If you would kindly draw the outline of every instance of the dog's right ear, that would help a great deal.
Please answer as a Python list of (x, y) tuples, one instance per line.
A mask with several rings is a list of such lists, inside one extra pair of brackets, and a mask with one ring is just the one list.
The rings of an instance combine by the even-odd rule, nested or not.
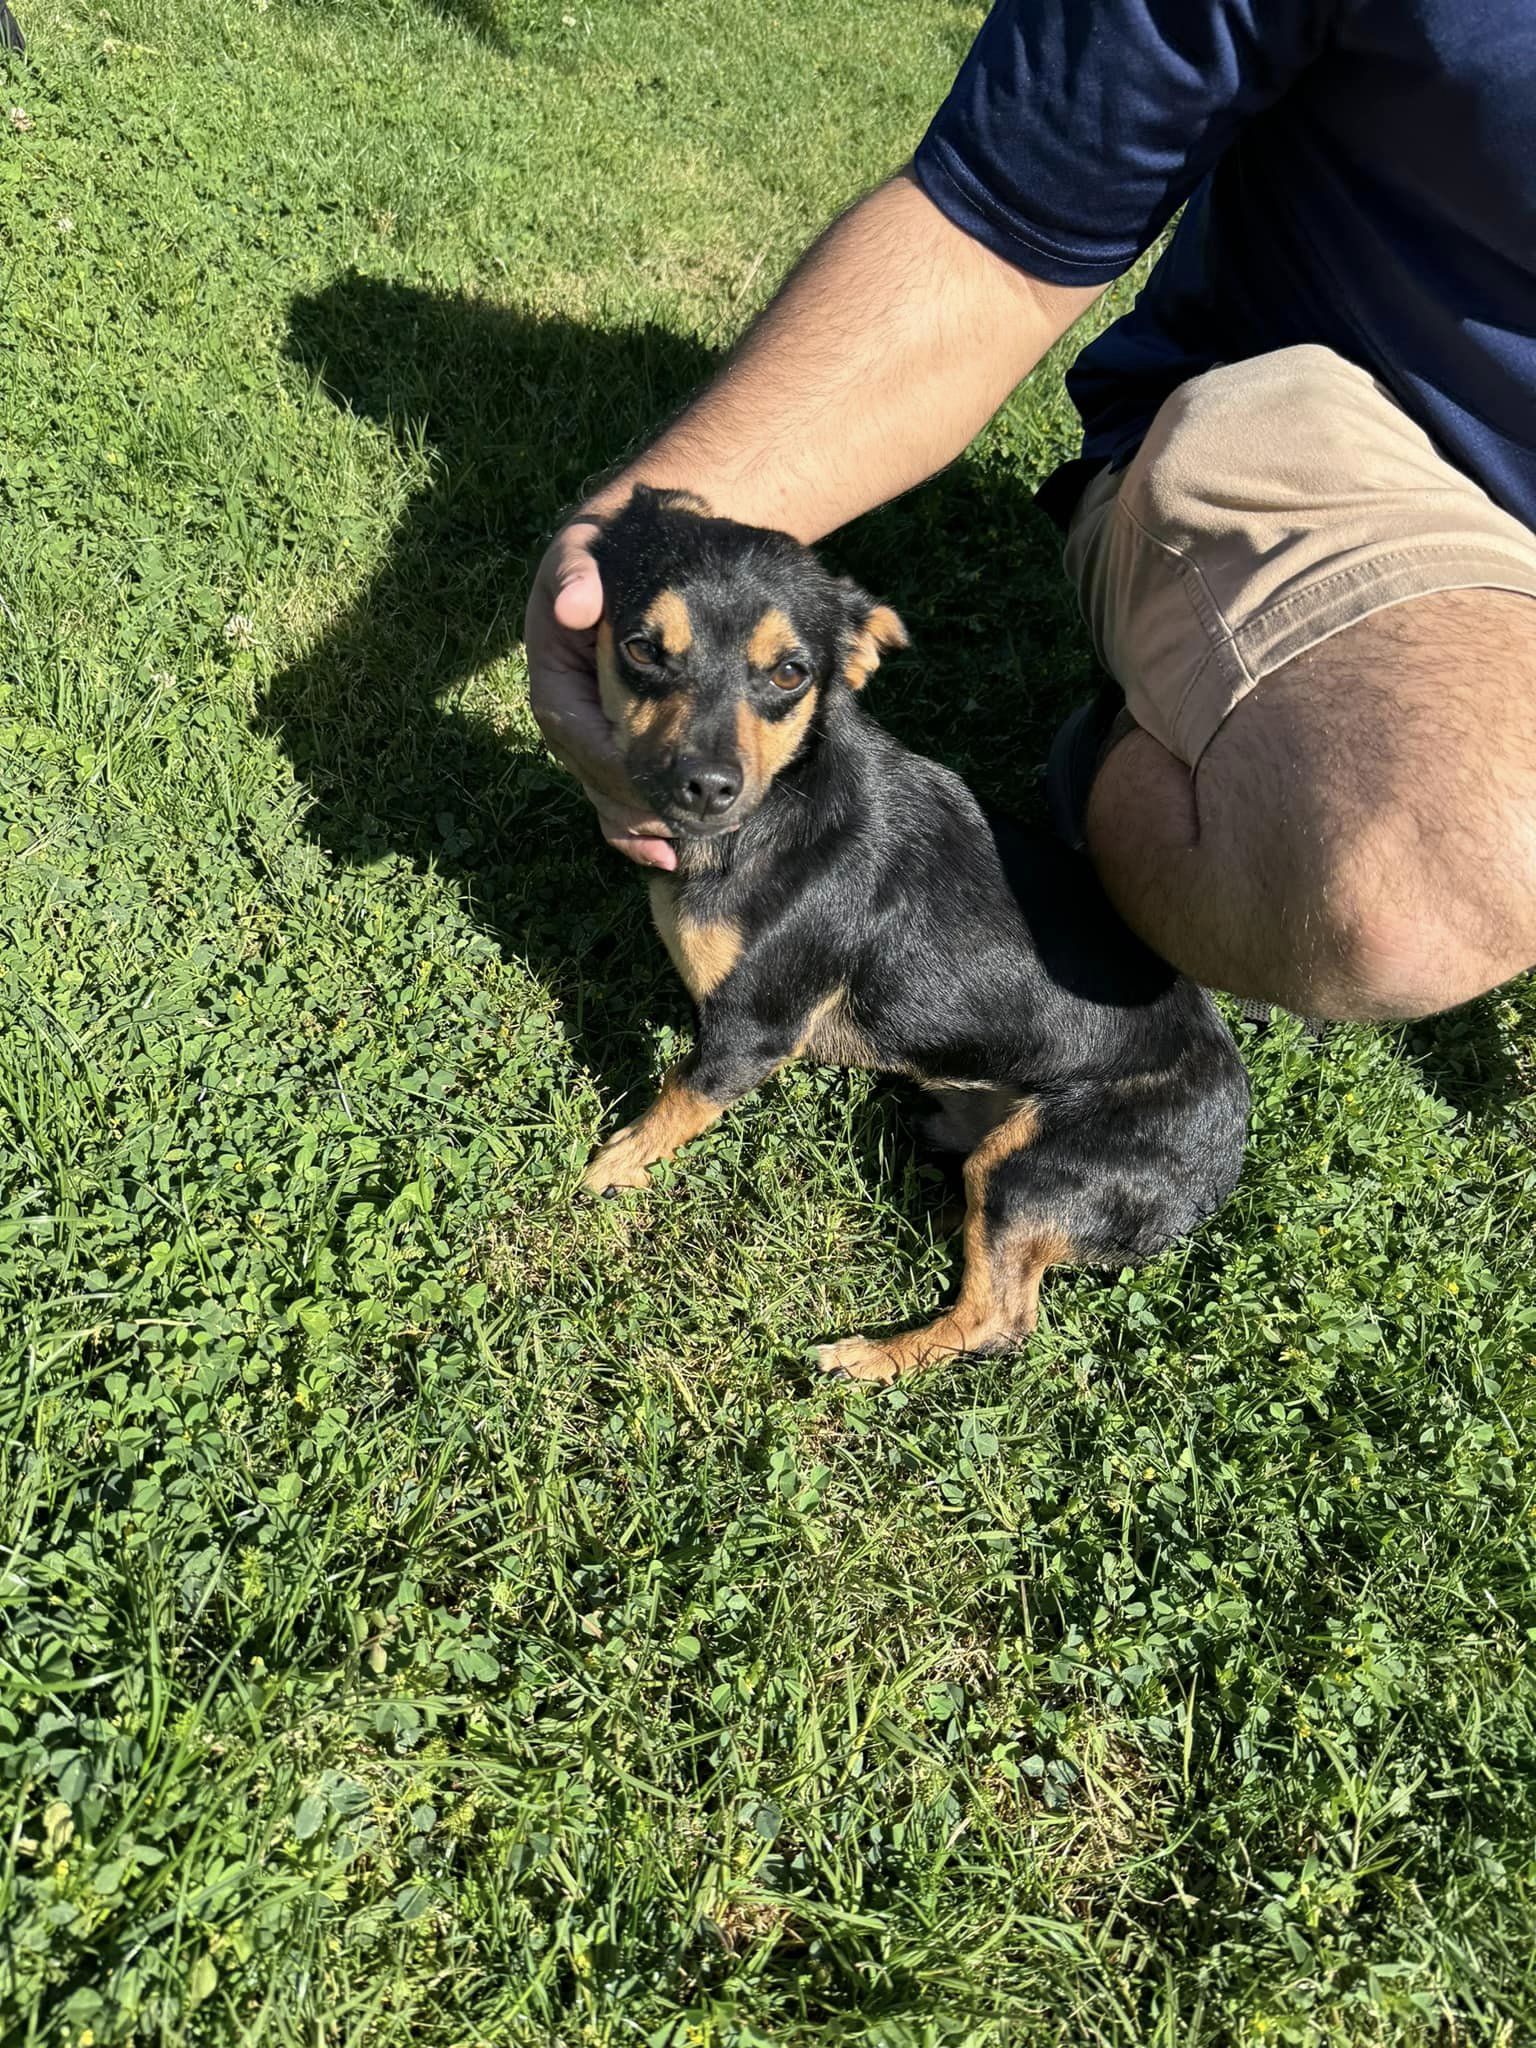
[(846, 625), (843, 637), (842, 673), (849, 688), (861, 690), (879, 663), (883, 653), (906, 648), (910, 645), (910, 637), (901, 619), (891, 607), (875, 600), (849, 579), (841, 577), (838, 581)]

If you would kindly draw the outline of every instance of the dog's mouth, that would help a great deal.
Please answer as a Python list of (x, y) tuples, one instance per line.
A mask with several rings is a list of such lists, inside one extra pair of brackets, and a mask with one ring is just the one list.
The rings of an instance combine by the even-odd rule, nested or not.
[(691, 840), (713, 840), (725, 838), (737, 831), (747, 822), (752, 813), (749, 808), (741, 807), (720, 819), (701, 819), (695, 815), (676, 811), (667, 807), (658, 808), (674, 837)]

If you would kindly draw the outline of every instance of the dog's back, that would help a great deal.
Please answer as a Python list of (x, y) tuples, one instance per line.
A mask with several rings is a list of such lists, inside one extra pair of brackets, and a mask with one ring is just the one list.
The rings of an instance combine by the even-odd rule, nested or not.
[(1209, 996), (1144, 945), (1117, 916), (1088, 861), (1049, 836), (986, 812), (960, 777), (904, 748), (854, 704), (841, 708), (821, 766), (857, 796), (816, 861), (799, 867), (803, 895), (793, 920), (822, 977), (834, 970), (846, 989), (845, 1012), (867, 1038), (871, 1065), (918, 1078), (953, 1102), (957, 1093), (986, 1090), (995, 1108), (1011, 1098), (1028, 1099), (1057, 1130), (1068, 1125), (1106, 1173), (1143, 1152), (1157, 1156), (1161, 1170), (1092, 1218), (1075, 1203), (1074, 1238), (1080, 1257), (1107, 1260), (1143, 1256), (1181, 1234), (1225, 1199), (1240, 1174), (1248, 1100), (1247, 1077), (1231, 1036)]

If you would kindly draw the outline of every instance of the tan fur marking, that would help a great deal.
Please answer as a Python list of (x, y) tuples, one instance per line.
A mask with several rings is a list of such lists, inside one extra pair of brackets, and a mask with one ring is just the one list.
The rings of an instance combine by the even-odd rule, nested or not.
[(994, 1126), (966, 1160), (963, 1171), (970, 1203), (974, 1209), (984, 1202), (986, 1183), (998, 1164), (1010, 1154), (1025, 1149), (1037, 1135), (1039, 1123), (1038, 1105), (1031, 1099), (1026, 1099), (1008, 1116)]
[(795, 757), (814, 712), (818, 692), (812, 688), (782, 720), (770, 722), (760, 717), (746, 700), (738, 704), (736, 721), (738, 745), (745, 773), (744, 802), (748, 808), (757, 801), (775, 776)]
[(791, 1057), (808, 1058), (820, 1064), (845, 1067), (868, 1067), (878, 1064), (873, 1047), (853, 1021), (849, 1011), (849, 993), (846, 987), (839, 987), (820, 1000), (810, 1012)]
[(907, 647), (911, 641), (903, 623), (891, 606), (879, 605), (872, 610), (857, 637), (845, 663), (844, 674), (849, 686), (857, 690), (862, 688), (879, 665), (882, 652)]
[(779, 608), (771, 607), (762, 614), (746, 644), (746, 658), (754, 668), (765, 671), (771, 669), (797, 645), (798, 637), (788, 616)]
[(621, 1188), (645, 1188), (648, 1167), (668, 1157), (718, 1119), (726, 1106), (697, 1094), (674, 1073), (668, 1076), (655, 1102), (635, 1123), (619, 1132), (596, 1152), (580, 1183), (587, 1192), (602, 1194)]
[(671, 656), (680, 657), (688, 652), (693, 642), (692, 622), (686, 601), (680, 592), (669, 588), (659, 593), (648, 608), (645, 619), (645, 630)]
[(664, 876), (652, 879), (650, 894), (653, 921), (686, 988), (696, 1001), (704, 999), (725, 980), (740, 958), (743, 941), (739, 929), (728, 922), (697, 923), (680, 916), (677, 886)]
[(686, 964), (685, 981), (696, 998), (703, 999), (712, 993), (732, 971), (740, 958), (743, 942), (740, 930), (727, 922), (695, 925), (685, 920), (680, 923), (679, 933)]
[(616, 744), (621, 754), (627, 750), (631, 734), (631, 721), (637, 701), (620, 676), (616, 654), (613, 627), (607, 619), (602, 619), (597, 627), (595, 651), (601, 708), (613, 727)]
[(653, 922), (679, 976), (687, 982), (678, 930), (678, 891), (676, 883), (669, 877), (657, 874), (650, 881), (648, 891)]
[(597, 627), (595, 652), (601, 708), (613, 727), (616, 745), (623, 756), (636, 741), (645, 740), (657, 747), (676, 743), (685, 720), (690, 698), (685, 691), (673, 690), (660, 697), (638, 695), (627, 681), (619, 665), (612, 624), (604, 618)]
[(925, 1327), (877, 1341), (857, 1335), (817, 1349), (817, 1363), (823, 1371), (883, 1384), (948, 1358), (993, 1348), (1028, 1335), (1035, 1327), (1041, 1278), (1050, 1265), (1071, 1260), (1075, 1251), (1067, 1234), (1049, 1223), (1024, 1223), (994, 1237), (989, 1232), (985, 1210), (988, 1180), (1000, 1161), (1031, 1143), (1039, 1124), (1035, 1103), (1026, 1101), (987, 1134), (964, 1164), (967, 1197), (962, 1284), (954, 1306)]
[(656, 746), (675, 745), (681, 736), (689, 704), (688, 696), (680, 690), (674, 690), (661, 697), (631, 697), (631, 712), (627, 721), (629, 730), (634, 740), (644, 739)]

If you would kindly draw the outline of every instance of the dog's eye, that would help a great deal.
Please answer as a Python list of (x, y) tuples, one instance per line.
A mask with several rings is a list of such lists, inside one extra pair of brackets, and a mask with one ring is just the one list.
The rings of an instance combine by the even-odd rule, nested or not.
[(660, 651), (654, 642), (642, 635), (634, 635), (622, 642), (624, 654), (634, 665), (642, 669), (653, 669), (661, 666), (662, 658)]
[(770, 680), (779, 688), (785, 690), (796, 690), (808, 680), (810, 672), (808, 665), (802, 661), (791, 659), (780, 662), (771, 673)]

